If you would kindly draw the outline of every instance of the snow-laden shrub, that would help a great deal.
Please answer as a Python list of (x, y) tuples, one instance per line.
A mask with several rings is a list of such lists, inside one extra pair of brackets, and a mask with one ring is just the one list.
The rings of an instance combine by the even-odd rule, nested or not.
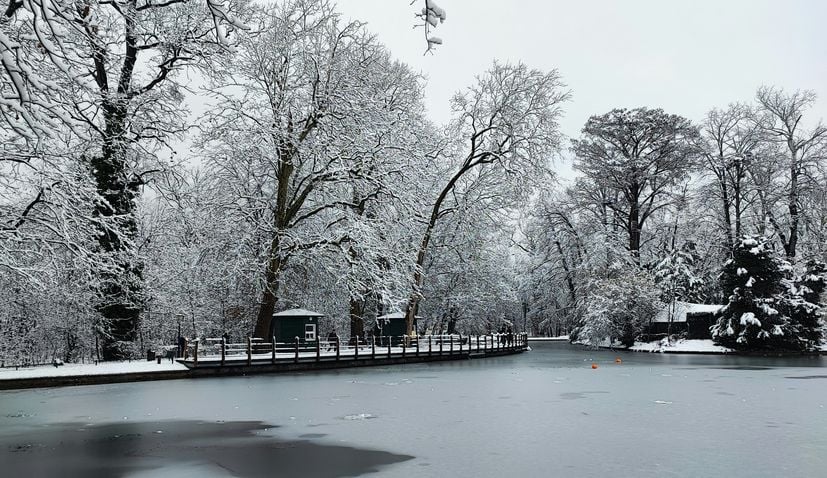
[(660, 292), (646, 272), (634, 267), (613, 271), (609, 278), (595, 280), (582, 324), (577, 333), (578, 340), (586, 343), (597, 344), (607, 339), (619, 342), (625, 346), (631, 346), (660, 308), (659, 296)]

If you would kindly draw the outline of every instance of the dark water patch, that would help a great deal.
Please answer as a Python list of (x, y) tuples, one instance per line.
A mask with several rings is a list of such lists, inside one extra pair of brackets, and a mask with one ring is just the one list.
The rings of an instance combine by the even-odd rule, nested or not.
[(827, 375), (806, 375), (802, 376), (787, 376), (784, 378), (791, 379), (807, 380), (814, 379), (827, 379)]
[(606, 391), (585, 391), (583, 392), (565, 392), (560, 394), (560, 398), (567, 400), (572, 400), (583, 399), (587, 398), (587, 395), (594, 394), (606, 394), (610, 392)]
[[(10, 435), (0, 438), (0, 461), (3, 465), (3, 476), (84, 478), (88, 477), (115, 478), (138, 472), (148, 472), (158, 476), (173, 476), (194, 464), (225, 470), (229, 475), (241, 477), (329, 477), (354, 476), (379, 471), (380, 467), (409, 460), (414, 457), (375, 450), (367, 450), (344, 446), (320, 444), (307, 440), (281, 440), (271, 434), (277, 427), (259, 421), (217, 422), (185, 421), (110, 423), (90, 426), (80, 423), (60, 423), (23, 434)], [(318, 434), (308, 434), (307, 438), (316, 438)]]

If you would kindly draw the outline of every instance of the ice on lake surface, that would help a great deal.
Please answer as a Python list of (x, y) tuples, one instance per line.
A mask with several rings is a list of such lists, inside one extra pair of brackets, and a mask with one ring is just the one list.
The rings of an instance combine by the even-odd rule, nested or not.
[(0, 392), (0, 468), (3, 476), (200, 476), (356, 476), (373, 473), (385, 477), (434, 476), (725, 476), (729, 477), (824, 476), (827, 465), (827, 378), (825, 357), (774, 358), (648, 354), (590, 350), (561, 343), (533, 343), (531, 352), (502, 358), (298, 374), (169, 381)]

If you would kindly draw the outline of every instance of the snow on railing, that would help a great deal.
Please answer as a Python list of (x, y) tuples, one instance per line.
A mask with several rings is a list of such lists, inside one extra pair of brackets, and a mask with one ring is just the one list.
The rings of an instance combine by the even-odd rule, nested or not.
[(194, 367), (200, 364), (213, 366), (267, 364), (349, 360), (354, 361), (363, 359), (454, 356), (520, 351), (527, 348), (527, 334), (503, 334), (470, 335), (454, 334), (407, 336), (370, 336), (353, 338), (343, 341), (338, 338), (309, 340), (296, 337), (291, 341), (279, 342), (273, 337), (268, 343), (258, 338), (249, 338), (244, 342), (232, 343), (223, 338), (192, 339), (185, 341), (183, 359)]

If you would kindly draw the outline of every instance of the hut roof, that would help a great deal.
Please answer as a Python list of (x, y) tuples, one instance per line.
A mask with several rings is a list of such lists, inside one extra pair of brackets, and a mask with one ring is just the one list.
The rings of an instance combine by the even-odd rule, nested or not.
[[(674, 313), (673, 322), (686, 322), (688, 313), (710, 313), (715, 314), (724, 306), (718, 305), (699, 304), (676, 301)], [(665, 323), (669, 322), (669, 304), (662, 308), (652, 320), (652, 322), (661, 322)]]
[(294, 309), (290, 309), (273, 314), (273, 317), (324, 317), (324, 314), (323, 314), (305, 309), (297, 308)]
[[(387, 314), (377, 317), (377, 319), (385, 320), (394, 319), (404, 319), (405, 317), (405, 313), (400, 311), (399, 311)], [(417, 315), (414, 317), (417, 319), (421, 319), (421, 317)]]

